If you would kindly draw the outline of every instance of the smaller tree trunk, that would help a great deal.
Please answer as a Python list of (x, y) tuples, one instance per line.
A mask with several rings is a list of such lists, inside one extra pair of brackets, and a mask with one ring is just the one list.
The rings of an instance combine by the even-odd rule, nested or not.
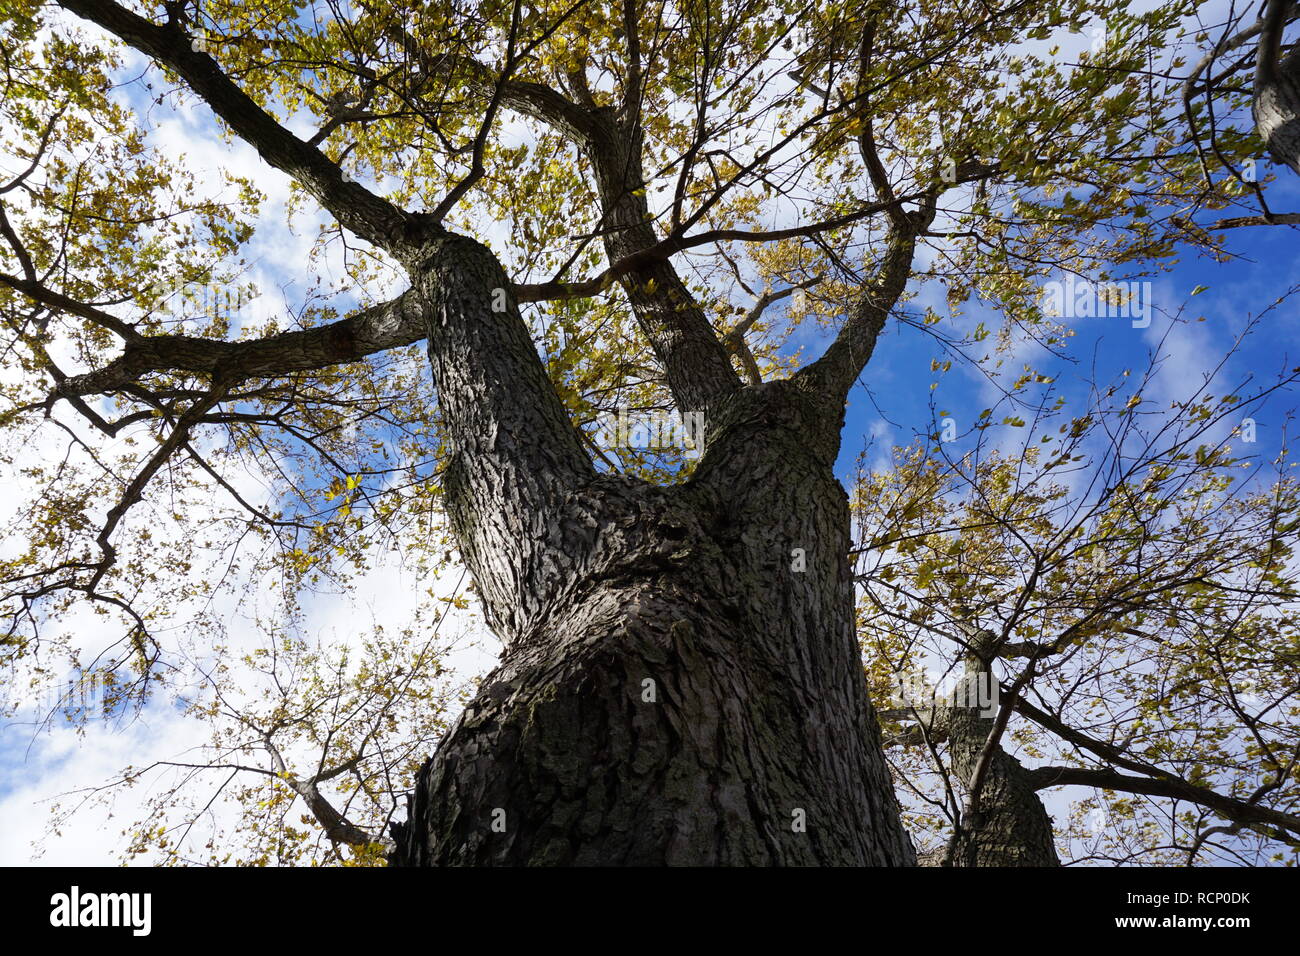
[(1280, 62), (1275, 78), (1256, 88), (1253, 109), (1257, 132), (1266, 144), (1270, 155), (1274, 161), (1300, 173), (1300, 57), (1292, 55)]
[(1266, 145), (1273, 160), (1300, 174), (1300, 55), (1294, 52), (1279, 60), (1283, 26), (1290, 3), (1282, 0), (1272, 0), (1267, 14), (1268, 23), (1260, 37), (1252, 110), (1257, 132)]
[[(1013, 867), (1060, 866), (1055, 846), (1052, 821), (1036, 791), (1029, 772), (998, 743), (991, 750), (977, 797), (972, 803), (973, 811), (963, 822), (951, 859), (951, 865), (963, 867)], [(972, 653), (966, 659), (964, 685), (950, 711), (949, 742), (953, 772), (967, 787), (971, 785), (994, 724), (993, 707), (980, 707), (987, 695), (980, 696), (977, 689), (993, 687), (990, 665)]]

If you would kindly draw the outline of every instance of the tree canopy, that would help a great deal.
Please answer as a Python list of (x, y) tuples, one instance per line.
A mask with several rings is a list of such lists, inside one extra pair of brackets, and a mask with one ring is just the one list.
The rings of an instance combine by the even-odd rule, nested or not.
[[(74, 672), (94, 677), (109, 715), (176, 706), (206, 723), (211, 736), (197, 756), (128, 768), (96, 796), (169, 772), (129, 834), (129, 852), (172, 862), (376, 861), (410, 779), (470, 690), (445, 664), (465, 609), (491, 610), (501, 582), (469, 579), (447, 512), (449, 443), (486, 424), (446, 425), (455, 384), (429, 367), (413, 279), (426, 233), (475, 237), (501, 262), (486, 292), (519, 307), (559, 405), (528, 407), (510, 441), (536, 442), (558, 469), (580, 454), (597, 470), (670, 486), (690, 480), (698, 457), (684, 444), (611, 443), (610, 418), (708, 410), (739, 387), (786, 380), (842, 399), (872, 379), (892, 331), (927, 344), (934, 381), (957, 372), (984, 378), (1002, 404), (966, 422), (973, 444), (956, 454), (936, 433), (854, 481), (860, 640), (908, 819), (920, 843), (941, 853), (972, 808), (949, 780), (960, 748), (938, 705), (889, 707), (901, 674), (994, 667), (1007, 701), (968, 762), (1015, 749), (1042, 786), (1090, 786), (1108, 824), (1083, 848), (1078, 820), (1057, 821), (1073, 859), (1294, 861), (1296, 789), (1295, 489), (1282, 448), (1271, 478), (1228, 448), (1243, 407), (1286, 392), (1295, 370), (1240, 392), (1190, 388), (1174, 408), (1146, 409), (1137, 379), (1068, 396), (1055, 388), (1056, 365), (1076, 360), (1077, 315), (1050, 307), (1043, 287), (1073, 276), (1118, 306), (1189, 261), (1231, 263), (1238, 235), (1264, 228), (1285, 244), (1298, 217), (1266, 201), (1290, 186), (1285, 134), (1263, 128), (1256, 93), (1283, 73), (1294, 4), (1215, 12), (1192, 0), (979, 3), (458, 0), (408, 3), (214, 0), (3, 0), (0, 4), (0, 316), (5, 324), (0, 426), (12, 493), (0, 578), (4, 670), (13, 714)], [(341, 639), (308, 633), (309, 606), (341, 596), (363, 601), (375, 578), (397, 568), (422, 585), (403, 622), (351, 623)], [(239, 807), (237, 832), (191, 837), (218, 792)], [(1278, 287), (1245, 306), (1267, 337), (1271, 310), (1294, 290)], [(575, 426), (574, 449), (558, 449), (549, 428), (560, 415)], [(270, 249), (300, 244), (301, 260), (268, 268)], [(227, 148), (193, 153), (185, 132), (220, 138)], [(1010, 434), (1014, 447), (984, 448), (985, 436)]]

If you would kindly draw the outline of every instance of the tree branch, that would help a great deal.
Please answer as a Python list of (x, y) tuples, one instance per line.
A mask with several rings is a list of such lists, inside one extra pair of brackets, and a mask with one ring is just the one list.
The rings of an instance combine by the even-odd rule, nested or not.
[(648, 209), (640, 151), (641, 139), (639, 124), (620, 121), (614, 109), (592, 109), (575, 103), (544, 84), (504, 79), (473, 59), (449, 54), (434, 61), (406, 34), (402, 41), (415, 51), (427, 71), (450, 70), (462, 72), (479, 93), (550, 125), (582, 150), (594, 167), (602, 210), (598, 233), (602, 236), (608, 260), (615, 265), (594, 280), (576, 284), (558, 282), (514, 287), (519, 302), (590, 295), (605, 290), (614, 278), (622, 282), (640, 326), (663, 366), (677, 406), (684, 410), (703, 410), (741, 385), (712, 326), (668, 260), (675, 250), (656, 235)]
[(1150, 778), (1126, 775), (1110, 769), (1100, 769), (1049, 766), (1036, 768), (1028, 772), (1032, 785), (1037, 789), (1073, 785), (1185, 800), (1210, 809), (1235, 822), (1272, 828), (1277, 827), (1300, 836), (1300, 817), (1226, 796), (1175, 777)]
[(918, 233), (928, 226), (934, 215), (933, 199), (924, 211), (911, 214), (907, 229), (891, 229), (884, 258), (872, 279), (863, 288), (850, 316), (836, 338), (821, 357), (795, 374), (795, 378), (812, 384), (825, 395), (845, 396), (873, 353), (875, 345), (892, 309), (901, 295), (910, 276)]
[(109, 0), (58, 0), (61, 7), (80, 17), (95, 23), (135, 49), (177, 73), (238, 136), (256, 148), (264, 160), (302, 184), (346, 229), (403, 259), (413, 241), (435, 227), (411, 215), (345, 177), (339, 167), (316, 148), (290, 133), (237, 86), (207, 53), (196, 52), (177, 20), (159, 26)]
[(790, 286), (784, 290), (764, 292), (743, 320), (722, 338), (723, 347), (742, 360), (750, 385), (762, 384), (762, 377), (755, 358), (744, 338), (746, 333), (761, 317), (770, 305), (793, 294), (797, 291), (813, 287), (821, 282), (823, 277), (819, 276), (811, 280)]
[(264, 741), (265, 746), (275, 762), (279, 772), (277, 776), (302, 798), (323, 829), (325, 834), (332, 842), (345, 844), (355, 847), (365, 847), (378, 843), (386, 849), (391, 848), (391, 840), (385, 836), (376, 836), (368, 833), (353, 824), (320, 793), (317, 784), (349, 769), (349, 763), (336, 768), (334, 773), (328, 772), (308, 780), (301, 780), (289, 772), (278, 750), (267, 735)]
[(123, 354), (101, 369), (78, 375), (71, 375), (58, 382), (50, 397), (56, 399), (117, 391), (135, 382), (144, 374), (161, 371), (179, 371), (221, 378), (232, 385), (248, 379), (277, 377), (294, 372), (309, 371), (358, 360), (376, 353), (418, 342), (426, 336), (425, 320), (410, 291), (387, 302), (367, 307), (342, 320), (312, 329), (290, 331), (258, 339), (234, 342), (183, 335), (143, 336), (125, 322), (97, 308), (73, 300), (42, 285), (0, 274), (0, 280), (44, 306), (86, 318), (113, 330), (126, 340)]

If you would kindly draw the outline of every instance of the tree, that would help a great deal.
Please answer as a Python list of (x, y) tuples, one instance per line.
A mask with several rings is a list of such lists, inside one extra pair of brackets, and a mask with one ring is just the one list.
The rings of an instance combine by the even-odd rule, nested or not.
[[(945, 338), (936, 312), (914, 320), (902, 308), (909, 279), (941, 279), (954, 314), (973, 295), (999, 309), (1007, 324), (1060, 349), (1067, 332), (1043, 312), (1038, 283), (1059, 269), (1106, 279), (1169, 265), (1177, 251), (1219, 251), (1217, 211), (1246, 201), (1234, 165), (1259, 149), (1251, 136), (1224, 137), (1213, 158), (1194, 164), (1177, 80), (1148, 66), (1179, 62), (1179, 28), (1197, 5), (1177, 1), (1137, 17), (1116, 2), (1024, 3), (968, 10), (927, 3), (561, 3), (275, 4), (17, 0), (6, 5), (4, 120), (18, 167), (0, 190), (1, 300), (15, 368), (3, 424), (20, 443), (51, 427), (69, 436), (64, 462), (30, 467), (25, 543), (3, 566), (10, 666), (72, 641), (58, 621), (87, 602), (124, 628), (111, 671), (135, 666), (139, 694), (168, 679), (167, 608), (203, 596), (193, 563), (259, 542), (250, 567), (282, 574), (287, 592), (357, 573), (376, 544), (425, 526), (415, 559), (443, 568), (444, 526), (487, 622), (507, 650), (418, 776), (407, 822), (395, 826), (394, 860), (405, 863), (912, 863), (858, 656), (848, 500), (834, 472), (847, 398), (894, 314), (959, 352), (990, 335), (982, 327), (966, 342)], [(232, 173), (221, 199), (151, 151), (145, 109), (120, 95), (125, 50), (159, 104), (178, 98), (248, 145), (323, 215), (321, 249), (339, 249), (345, 279), (300, 301), (291, 322), (245, 323), (233, 334), (228, 313), (196, 319), (185, 295), (240, 283), (240, 253), (257, 227), (257, 188)], [(703, 454), (627, 455), (600, 425), (610, 412), (670, 409), (702, 425)], [(1024, 44), (1108, 21), (1107, 40), (1072, 64)], [(346, 763), (290, 778), (332, 838), (359, 843), (312, 784)], [(239, 516), (205, 520), (188, 501), (221, 493)], [(166, 540), (135, 515), (161, 507), (185, 531)], [(274, 490), (254, 501), (234, 476), (249, 462)], [(798, 331), (831, 333), (811, 361), (790, 347)], [(789, 302), (784, 331), (765, 318), (776, 301)], [(427, 368), (406, 347), (424, 342)]]
[[(1251, 395), (1242, 387), (1218, 396), (1211, 376), (1169, 411), (1144, 398), (1162, 361), (1095, 390), (1086, 415), (1065, 414), (1061, 402), (1044, 401), (1027, 431), (1023, 458), (988, 448), (994, 410), (987, 410), (973, 427), (974, 447), (959, 456), (939, 437), (899, 453), (898, 468), (864, 477), (856, 495), (861, 531), (862, 633), (877, 699), (893, 696), (901, 706), (882, 711), (888, 747), (909, 749), (892, 762), (905, 791), (916, 794), (909, 829), (931, 845), (923, 860), (950, 865), (1058, 865), (1058, 844), (1074, 848), (1074, 859), (1185, 864), (1207, 857), (1236, 864), (1288, 859), (1300, 846), (1295, 769), (1300, 756), (1300, 689), (1295, 680), (1297, 590), (1294, 567), (1296, 483), (1284, 454), (1271, 464), (1273, 481), (1256, 480), (1269, 466), (1232, 451), (1254, 441), (1252, 409), (1297, 379), (1296, 369)], [(1074, 819), (1056, 831), (1039, 794), (1060, 785), (1094, 788), (1088, 825)], [(908, 678), (927, 666), (940, 676), (927, 685)], [(1012, 742), (1039, 765), (1028, 768), (1008, 750)], [(958, 675), (949, 694), (935, 691), (951, 671)]]

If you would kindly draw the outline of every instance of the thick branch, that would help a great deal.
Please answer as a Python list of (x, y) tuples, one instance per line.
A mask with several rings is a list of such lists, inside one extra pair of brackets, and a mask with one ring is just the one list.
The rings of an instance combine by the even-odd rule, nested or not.
[(446, 436), (452, 449), (443, 479), (447, 512), (493, 631), (507, 644), (541, 624), (559, 597), (559, 589), (574, 582), (573, 568), (592, 541), (592, 526), (573, 522), (573, 495), (595, 475), (569, 414), (549, 378), (528, 329), (508, 291), (508, 281), (498, 261), (486, 247), (468, 238), (449, 236), (431, 246), (425, 267), (413, 270), (414, 289), (427, 323), (428, 349)]
[(358, 184), (346, 179), (337, 165), (316, 149), (283, 127), (227, 77), (211, 56), (194, 50), (178, 22), (157, 25), (109, 0), (59, 0), (61, 7), (104, 28), (135, 49), (176, 72), (238, 136), (256, 148), (263, 159), (301, 184), (347, 229), (402, 258), (418, 220)]
[[(1017, 711), (1055, 734), (1062, 739), (1096, 755), (1112, 765), (1149, 776), (1128, 778), (1113, 771), (1098, 771), (1099, 774), (1111, 774), (1116, 785), (1098, 782), (1085, 784), (1123, 790), (1131, 789), (1117, 784), (1124, 780), (1149, 789), (1131, 791), (1178, 797), (1225, 814), (1230, 819), (1242, 819), (1244, 814), (1253, 814), (1250, 822), (1267, 823), (1300, 833), (1300, 818), (1224, 796), (1206, 788), (1192, 784), (1159, 768), (1125, 756), (1120, 750), (1070, 727), (1060, 720), (1021, 698), (1016, 701)], [(1070, 781), (1058, 776), (1035, 778), (1039, 788), (1072, 782), (1082, 783), (1084, 778), (1076, 773)], [(1044, 773), (1048, 770), (1059, 770), (1074, 773), (1073, 768), (1040, 768), (1035, 774)]]
[(1037, 768), (1029, 772), (1034, 789), (1073, 785), (1185, 800), (1210, 809), (1235, 822), (1279, 828), (1300, 836), (1300, 817), (1222, 795), (1207, 788), (1195, 785), (1174, 777), (1151, 778), (1126, 775), (1110, 769), (1103, 769), (1048, 766)]
[[(870, 358), (890, 313), (902, 294), (911, 273), (917, 238), (927, 230), (934, 220), (939, 194), (956, 186), (988, 179), (1000, 173), (999, 165), (968, 159), (957, 165), (950, 180), (931, 187), (920, 196), (890, 197), (875, 207), (880, 210), (899, 208), (902, 202), (920, 200), (920, 209), (899, 215), (889, 213), (892, 222), (884, 256), (874, 275), (865, 283), (851, 314), (834, 341), (820, 359), (796, 373), (796, 377), (811, 383), (825, 394), (840, 397), (845, 396)], [(876, 188), (888, 190), (887, 180), (876, 181)]]
[[(708, 317), (681, 280), (667, 256), (622, 271), (618, 277), (633, 308), (639, 324), (660, 361), (677, 405), (681, 410), (706, 410), (742, 386)], [(602, 211), (599, 228), (608, 260), (616, 264), (660, 245), (649, 210), (641, 154), (640, 128), (625, 128), (609, 110), (599, 112), (599, 132), (581, 145), (595, 170)]]
[[(1265, 16), (1253, 27), (1260, 33), (1257, 49), (1255, 81), (1257, 87), (1277, 80), (1279, 59), (1282, 41), (1283, 28), (1291, 11), (1292, 3), (1288, 0), (1268, 0)], [(1248, 30), (1234, 39), (1234, 42), (1252, 31)]]
[(876, 273), (863, 288), (848, 320), (821, 358), (796, 373), (796, 378), (811, 382), (823, 394), (845, 396), (873, 353), (875, 345), (892, 309), (901, 295), (911, 274), (917, 234), (927, 225), (933, 213), (933, 202), (929, 214), (913, 214), (910, 228), (891, 230), (886, 253)]
[[(57, 385), (52, 396), (60, 398), (112, 392), (138, 381), (140, 377), (152, 372), (169, 371), (186, 372), (218, 378), (232, 385), (249, 379), (278, 377), (295, 372), (309, 371), (362, 359), (366, 356), (417, 342), (426, 336), (425, 320), (409, 292), (390, 301), (367, 308), (336, 322), (316, 328), (286, 332), (260, 339), (232, 342), (181, 335), (142, 336), (132, 332), (121, 356), (99, 370), (68, 377)], [(27, 293), (49, 307), (66, 309), (72, 300), (52, 299), (37, 289)]]
[(297, 794), (301, 797), (322, 827), (327, 838), (334, 842), (356, 847), (364, 847), (374, 844), (391, 847), (391, 841), (386, 837), (375, 836), (354, 825), (319, 792), (318, 784), (350, 769), (357, 761), (350, 761), (331, 771), (324, 772), (309, 780), (302, 780), (290, 773), (279, 751), (268, 736), (264, 742), (278, 769), (278, 776)]
[(1246, 227), (1252, 226), (1285, 224), (1294, 225), (1300, 224), (1300, 213), (1274, 213), (1266, 215), (1227, 218), (1217, 221), (1207, 227), (1213, 230)]
[(21, 279), (5, 273), (0, 273), (0, 283), (8, 286), (22, 293), (34, 301), (49, 308), (84, 318), (109, 330), (129, 341), (141, 338), (140, 334), (129, 324), (95, 306), (80, 302), (49, 288), (34, 279)]
[(1290, 0), (1269, 0), (1258, 43), (1252, 112), (1258, 135), (1265, 141), (1272, 159), (1300, 173), (1300, 54), (1293, 53), (1280, 61), (1283, 29), (1292, 10)]
[(538, 120), (550, 126), (575, 143), (583, 142), (596, 133), (596, 123), (589, 112), (549, 86), (538, 82), (516, 79), (501, 80), (491, 68), (469, 57), (453, 54), (444, 54), (435, 59), (426, 54), (416, 45), (411, 48), (426, 74), (433, 75), (444, 70), (453, 71), (465, 78), (471, 89), (481, 96), (490, 97), (499, 89), (502, 103), (514, 111)]
[(663, 366), (677, 406), (684, 410), (703, 410), (741, 385), (709, 320), (680, 279), (669, 260), (673, 250), (655, 233), (648, 207), (640, 150), (641, 140), (639, 125), (620, 122), (614, 109), (592, 109), (575, 103), (541, 83), (499, 79), (490, 68), (468, 58), (449, 55), (432, 60), (408, 39), (426, 70), (451, 69), (467, 77), (481, 95), (497, 96), (510, 108), (546, 123), (577, 145), (593, 163), (603, 211), (597, 231), (602, 237), (611, 268), (603, 277), (575, 286), (563, 283), (517, 287), (519, 302), (595, 293), (607, 288), (610, 279), (619, 279), (629, 297), (639, 324)]
[[(860, 152), (877, 196), (882, 200), (891, 201), (896, 197), (886, 170), (879, 156), (874, 136), (874, 125), (869, 102), (869, 89), (865, 80), (869, 75), (875, 35), (875, 22), (871, 19), (863, 29), (859, 50), (859, 75), (857, 93), (860, 104), (860, 121), (862, 125), (858, 141)], [(887, 212), (896, 230), (907, 230), (910, 226), (905, 213), (899, 204), (887, 207)]]

